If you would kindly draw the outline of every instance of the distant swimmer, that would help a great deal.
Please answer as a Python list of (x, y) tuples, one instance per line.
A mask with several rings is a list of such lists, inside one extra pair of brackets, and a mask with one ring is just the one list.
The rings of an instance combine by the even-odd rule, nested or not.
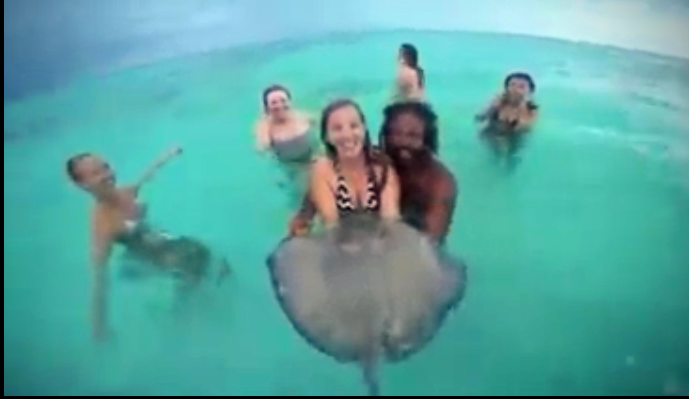
[[(108, 292), (108, 263), (115, 245), (119, 244), (126, 250), (125, 255), (130, 262), (123, 264), (121, 274), (125, 277), (140, 277), (158, 272), (175, 276), (179, 279), (182, 288), (188, 289), (197, 285), (205, 277), (209, 277), (213, 263), (211, 250), (199, 240), (191, 237), (174, 235), (152, 227), (146, 221), (146, 205), (136, 200), (141, 188), (152, 179), (156, 172), (170, 160), (181, 154), (181, 149), (174, 148), (163, 155), (146, 171), (135, 184), (124, 186), (117, 186), (115, 173), (107, 162), (94, 154), (86, 152), (70, 157), (66, 164), (67, 173), (72, 181), (91, 195), (95, 201), (95, 205), (91, 212), (91, 242), (90, 247), (92, 276), (91, 283), (91, 299), (92, 333), (95, 340), (105, 340), (108, 334), (107, 302)], [(227, 276), (230, 271), (228, 263), (224, 259), (218, 261), (219, 271), (219, 280)]]
[(481, 135), (488, 143), (498, 157), (506, 159), (510, 165), (514, 165), (518, 160), (516, 155), (523, 143), (525, 134), (531, 130), (538, 117), (538, 106), (531, 98), (536, 89), (535, 81), (528, 73), (516, 72), (507, 76), (504, 81), (504, 91), (495, 98), (486, 109), (475, 117), (477, 122), (483, 123)]
[(279, 85), (274, 85), (265, 89), (262, 94), (263, 114), (256, 124), (255, 130), (257, 150), (262, 151), (272, 150), (278, 160), (287, 164), (309, 164), (315, 154), (314, 145), (309, 135), (314, 123), (313, 118), (305, 112), (293, 109), (291, 102), (291, 95), (288, 89)]
[(398, 58), (399, 64), (395, 84), (394, 102), (401, 101), (423, 101), (425, 97), (425, 73), (420, 64), (418, 51), (414, 45), (408, 43), (404, 43), (399, 47)]

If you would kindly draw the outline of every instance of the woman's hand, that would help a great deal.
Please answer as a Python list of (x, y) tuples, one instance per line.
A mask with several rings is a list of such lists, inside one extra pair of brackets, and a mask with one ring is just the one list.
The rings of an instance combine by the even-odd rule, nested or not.
[(499, 110), (505, 99), (505, 93), (500, 93), (496, 95), (490, 103), (482, 112), (475, 115), (475, 122), (484, 122), (493, 114), (498, 110)]
[(177, 146), (171, 149), (169, 155), (171, 157), (177, 156), (182, 154), (183, 151), (181, 147)]
[(160, 169), (172, 159), (182, 154), (182, 147), (176, 146), (170, 149), (164, 153), (144, 172), (136, 183), (128, 188), (136, 195), (143, 185), (152, 179), (156, 172)]
[(171, 148), (157, 161), (157, 162), (160, 166), (169, 160), (182, 154), (183, 150), (180, 146), (175, 146)]
[(298, 236), (302, 236), (310, 233), (311, 229), (311, 222), (299, 216), (295, 216), (289, 223), (289, 231), (288, 233), (290, 237)]

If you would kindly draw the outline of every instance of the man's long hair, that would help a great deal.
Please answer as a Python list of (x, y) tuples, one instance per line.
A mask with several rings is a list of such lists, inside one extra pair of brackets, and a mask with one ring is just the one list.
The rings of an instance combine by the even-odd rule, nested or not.
[(424, 125), (424, 136), (423, 140), (425, 148), (435, 155), (439, 150), (439, 146), (438, 117), (429, 104), (423, 102), (413, 101), (395, 103), (388, 106), (384, 109), (384, 120), (379, 135), (379, 145), (384, 152), (386, 149), (392, 122), (400, 115), (407, 113), (411, 113), (423, 121)]

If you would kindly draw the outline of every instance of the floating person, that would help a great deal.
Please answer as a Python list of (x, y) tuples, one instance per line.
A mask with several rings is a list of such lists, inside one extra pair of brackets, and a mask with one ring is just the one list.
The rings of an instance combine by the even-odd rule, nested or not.
[[(154, 177), (155, 173), (169, 161), (181, 153), (181, 149), (174, 148), (163, 155), (147, 170), (135, 184), (127, 186), (116, 186), (116, 175), (108, 163), (96, 155), (88, 152), (73, 156), (66, 162), (66, 170), (71, 180), (94, 198), (95, 204), (91, 216), (91, 263), (93, 276), (91, 286), (92, 335), (97, 340), (107, 339), (108, 330), (107, 307), (107, 295), (108, 264), (114, 246), (119, 243), (126, 249), (125, 255), (128, 261), (123, 266), (122, 274), (126, 277), (137, 277), (154, 273), (171, 274), (179, 279), (181, 289), (186, 291), (198, 285), (204, 277), (209, 277), (214, 262), (211, 250), (199, 240), (185, 236), (176, 236), (153, 228), (145, 222), (146, 206), (137, 200), (141, 188)], [(229, 264), (222, 258), (219, 262), (218, 282), (228, 276), (230, 272)]]
[(310, 186), (308, 196), (312, 199), (315, 210), (326, 226), (336, 223), (341, 215), (357, 211), (376, 213), (385, 218), (394, 219), (399, 217), (399, 184), (396, 173), (388, 161), (378, 156), (372, 151), (369, 133), (364, 116), (359, 106), (351, 100), (337, 100), (326, 107), (323, 112), (321, 122), (321, 138), (327, 154), (317, 159), (312, 166)]
[(379, 366), (383, 361), (398, 362), (405, 360), (425, 347), (438, 332), (448, 312), (459, 304), (464, 295), (467, 280), (466, 267), (462, 262), (447, 255), (426, 236), (404, 223), (384, 218), (377, 214), (352, 212), (343, 215), (331, 229), (308, 236), (295, 236), (282, 241), (267, 260), (276, 298), (295, 329), (310, 345), (340, 362), (357, 364), (361, 367), (364, 381), (369, 396), (380, 396)]
[(299, 179), (316, 154), (316, 149), (311, 137), (310, 132), (315, 124), (313, 118), (306, 112), (293, 109), (291, 103), (291, 94), (287, 88), (279, 85), (273, 85), (263, 90), (262, 101), (264, 115), (260, 117), (255, 127), (256, 145), (259, 151), (270, 151), (283, 167), (289, 181), (293, 181)]
[[(379, 141), (383, 155), (388, 157), (397, 173), (400, 186), (400, 208), (402, 219), (410, 225), (422, 231), (437, 243), (443, 244), (451, 226), (458, 195), (458, 185), (455, 177), (436, 155), (439, 149), (437, 116), (428, 104), (417, 102), (403, 102), (390, 105), (384, 111), (384, 121), (380, 130)], [(290, 224), (290, 235), (303, 234), (308, 232), (316, 211), (310, 197), (306, 195), (301, 208)]]
[(531, 98), (536, 89), (535, 81), (528, 73), (516, 72), (507, 76), (504, 81), (504, 91), (496, 97), (486, 109), (475, 117), (476, 121), (484, 124), (480, 134), (482, 138), (486, 141), (498, 159), (504, 159), (510, 167), (514, 167), (519, 160), (517, 153), (522, 146), (527, 133), (532, 129), (538, 117), (538, 106)]
[(421, 67), (419, 61), (419, 56), (418, 51), (415, 46), (409, 43), (404, 43), (399, 47), (398, 58), (399, 64), (395, 83), (395, 87), (393, 101), (406, 101), (410, 100), (417, 101), (423, 101), (425, 97), (425, 72)]

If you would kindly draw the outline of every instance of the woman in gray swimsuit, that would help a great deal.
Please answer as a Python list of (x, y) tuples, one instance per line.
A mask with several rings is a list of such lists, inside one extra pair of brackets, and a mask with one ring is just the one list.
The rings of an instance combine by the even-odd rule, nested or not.
[(309, 167), (314, 157), (316, 145), (310, 134), (314, 121), (312, 117), (305, 112), (296, 110), (291, 107), (291, 94), (284, 86), (274, 85), (265, 89), (262, 95), (262, 101), (264, 114), (257, 123), (255, 131), (258, 151), (269, 151), (274, 155), (286, 177), (287, 183), (279, 181), (279, 185), (289, 191), (290, 200), (299, 201), (305, 189)]
[[(137, 201), (140, 189), (167, 162), (181, 153), (180, 149), (176, 148), (166, 153), (153, 164), (134, 185), (117, 187), (114, 172), (106, 162), (94, 154), (84, 153), (71, 157), (66, 164), (67, 173), (73, 182), (93, 196), (96, 202), (92, 212), (91, 231), (91, 262), (93, 274), (91, 286), (91, 296), (92, 332), (95, 339), (101, 340), (107, 337), (107, 265), (113, 248), (117, 243), (125, 247), (128, 258), (140, 261), (139, 268), (127, 268), (123, 271), (129, 276), (140, 275), (152, 270), (172, 274), (179, 277), (185, 287), (195, 286), (210, 272), (212, 256), (209, 248), (198, 240), (183, 236), (172, 236), (162, 231), (154, 229), (145, 222), (146, 207)], [(222, 259), (220, 277), (226, 276), (229, 272), (229, 265)], [(150, 265), (150, 270), (144, 270), (144, 264)]]
[(314, 154), (313, 145), (309, 135), (312, 125), (312, 118), (304, 112), (298, 111), (291, 108), (291, 94), (285, 87), (274, 85), (265, 89), (262, 96), (264, 114), (257, 123), (255, 131), (258, 151), (271, 150), (281, 162), (289, 164), (307, 164), (311, 162)]

